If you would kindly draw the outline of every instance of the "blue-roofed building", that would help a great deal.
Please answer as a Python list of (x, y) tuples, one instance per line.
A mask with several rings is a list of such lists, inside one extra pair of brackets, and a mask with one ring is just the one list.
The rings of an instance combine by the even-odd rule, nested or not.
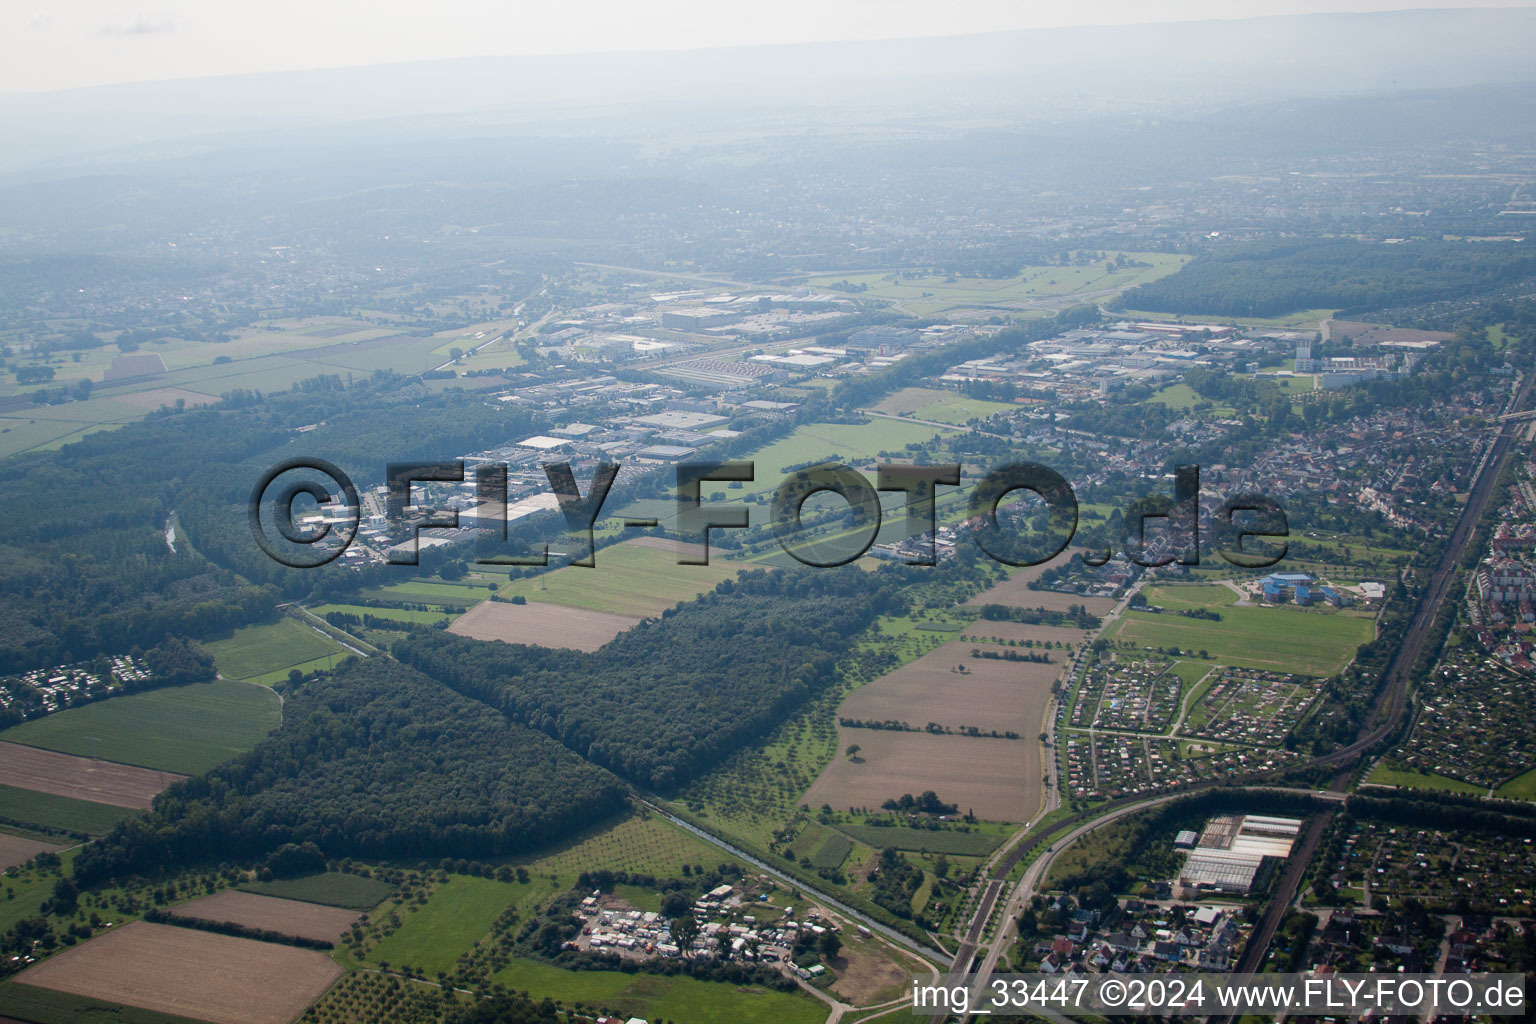
[(1322, 595), (1315, 576), (1306, 572), (1273, 573), (1262, 579), (1263, 600), (1270, 603), (1284, 603), (1293, 596), (1298, 604), (1309, 605)]

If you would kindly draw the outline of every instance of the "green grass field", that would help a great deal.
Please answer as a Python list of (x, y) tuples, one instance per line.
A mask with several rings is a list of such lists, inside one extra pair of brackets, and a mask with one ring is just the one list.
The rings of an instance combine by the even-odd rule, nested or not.
[(1504, 798), (1530, 801), (1536, 799), (1536, 769), (1533, 769), (1503, 783), (1495, 792), (1496, 796)]
[[(0, 892), (5, 895), (0, 901), (0, 932), (8, 931), (27, 918), (40, 916), (42, 904), (51, 898), (57, 875), (51, 872), (47, 873), (22, 870), (17, 875), (0, 878)], [(64, 874), (69, 874), (79, 848), (68, 848), (60, 851), (61, 869)], [(4, 1013), (5, 1003), (0, 998), (0, 1013)]]
[[(357, 331), (329, 337), (321, 336), (342, 321), (331, 319), (324, 324), (282, 320), (259, 326), (228, 343), (214, 344), (178, 339), (144, 345), (137, 354), (160, 354), (167, 367), (165, 374), (124, 384), (102, 381), (111, 359), (121, 354), (113, 344), (83, 352), (81, 362), (53, 360), (56, 376), (47, 388), (91, 378), (97, 385), (91, 398), (53, 407), (35, 407), (0, 415), (0, 458), (35, 448), (54, 448), (92, 433), (141, 419), (145, 414), (182, 397), (189, 403), (217, 400), (218, 395), (240, 388), (272, 392), (287, 389), (298, 381), (329, 373), (387, 369), (415, 374), (427, 368), (436, 339), (398, 336), (391, 330), (357, 322)], [(10, 373), (0, 375), (0, 396), (33, 390), (17, 387)], [(218, 357), (229, 357), (227, 362), (214, 364)]]
[(1156, 392), (1150, 400), (1185, 412), (1191, 411), (1195, 405), (1202, 401), (1202, 397), (1186, 384), (1181, 382), (1169, 385)]
[(811, 867), (818, 869), (825, 868), (834, 869), (840, 867), (849, 854), (853, 851), (854, 843), (847, 836), (833, 835), (827, 837), (811, 857)]
[[(1370, 783), (1411, 788), (1470, 794), (1485, 794), (1488, 790), (1473, 784), (1439, 775), (1390, 768), (1383, 764), (1372, 771), (1366, 781)], [(1507, 796), (1502, 786), (1497, 795)], [(1514, 782), (1505, 784), (1511, 786)]]
[(492, 593), (487, 586), (412, 580), (364, 591), (361, 595), (364, 599), (418, 603), (436, 606), (451, 605), (468, 607), (487, 599)]
[(717, 865), (722, 859), (721, 850), (660, 818), (636, 813), (618, 821), (600, 824), (546, 852), (513, 862), (524, 865), (536, 877), (555, 875), (563, 886), (573, 885), (580, 873), (605, 869), (651, 875), (661, 878), (677, 877), (683, 864)]
[(0, 1013), (34, 1024), (202, 1024), (192, 1019), (129, 1006), (121, 1006), (67, 993), (7, 981), (0, 984)]
[(1188, 651), (1206, 650), (1217, 662), (1234, 666), (1326, 677), (1340, 670), (1359, 646), (1374, 638), (1374, 621), (1366, 617), (1305, 611), (1281, 607), (1222, 608), (1223, 621), (1215, 622), (1188, 618), (1169, 613), (1127, 612), (1108, 634), (1111, 639), (1141, 646), (1176, 647)]
[(360, 617), (370, 615), (403, 623), (431, 624), (443, 619), (444, 615), (438, 612), (378, 607), (349, 604), (324, 604), (310, 610), (316, 615), (322, 618), (330, 612), (336, 611)]
[(1176, 661), (1171, 669), (1172, 673), (1178, 676), (1188, 687), (1196, 684), (1211, 670), (1211, 666), (1208, 662), (1194, 661)]
[(646, 616), (657, 615), (678, 602), (691, 600), (744, 569), (715, 556), (707, 566), (678, 565), (675, 553), (664, 548), (623, 542), (597, 551), (593, 568), (567, 566), (502, 584), (498, 592), (502, 596), (524, 596), (527, 600), (583, 608), (606, 613)]
[(280, 703), (275, 692), (243, 682), (216, 681), (154, 690), (104, 700), (30, 721), (0, 732), (0, 739), (83, 756), (97, 755), (104, 759), (165, 771), (197, 775), (252, 748), (280, 723)]
[(526, 991), (535, 998), (548, 997), (569, 1005), (581, 1004), (590, 1009), (653, 1020), (685, 1021), (689, 1024), (819, 1024), (827, 1019), (827, 1007), (803, 994), (778, 992), (756, 986), (741, 986), (676, 977), (606, 971), (571, 972), (518, 957), (492, 978), (516, 991)]
[(370, 911), (394, 891), (393, 886), (374, 878), (367, 878), (344, 872), (325, 872), (312, 875), (266, 882), (254, 882), (239, 886), (242, 890), (259, 894), (361, 911)]
[(120, 821), (134, 813), (131, 809), (119, 807), (8, 786), (0, 784), (0, 818), (92, 835), (103, 835)]
[(1145, 588), (1142, 592), (1150, 604), (1173, 610), (1185, 610), (1195, 608), (1215, 608), (1235, 603), (1239, 598), (1231, 589), (1219, 584), (1161, 584)]
[(508, 907), (521, 901), (535, 892), (548, 893), (548, 880), (531, 881), (527, 884), (507, 883), (466, 875), (452, 875), (447, 883), (438, 886), (426, 903), (413, 913), (401, 907), (402, 924), (394, 933), (384, 938), (367, 953), (367, 960), (374, 964), (407, 965), (430, 976), (450, 968), (456, 959), (489, 933), (498, 916)]
[(213, 656), (220, 673), (229, 679), (267, 681), (282, 677), (292, 667), (323, 660), (331, 655), (344, 656), (350, 653), (334, 641), (286, 615), (278, 621), (241, 628), (227, 638), (205, 643), (206, 647)]
[(916, 419), (922, 419), (964, 426), (972, 419), (988, 417), (998, 412), (1011, 410), (1016, 407), (1007, 403), (973, 399), (955, 392), (921, 388), (907, 388), (886, 398), (875, 407), (876, 411), (897, 415), (910, 415)]
[[(1222, 323), (1253, 327), (1305, 327), (1315, 329), (1320, 321), (1329, 319), (1339, 310), (1318, 308), (1297, 311), (1270, 318), (1220, 316), (1214, 319)], [(1178, 319), (1175, 314), (1126, 309), (1119, 309), (1117, 314), (1128, 319), (1146, 321), (1169, 321)]]
[[(868, 460), (884, 450), (901, 454), (907, 444), (923, 442), (948, 431), (915, 423), (908, 424), (886, 419), (873, 419), (864, 424), (816, 423), (803, 425), (790, 434), (744, 457), (755, 463), (755, 480), (744, 484), (741, 490), (726, 490), (724, 484), (713, 485), (715, 500), (739, 500), (751, 494), (772, 494), (783, 481), (785, 467), (801, 465), (822, 459), (835, 459), (850, 462)], [(766, 510), (753, 518), (759, 522)]]
[(898, 273), (881, 272), (822, 275), (807, 282), (814, 287), (834, 288), (843, 282), (865, 288), (857, 293), (861, 297), (895, 300), (915, 315), (927, 316), (958, 307), (998, 305), (1072, 294), (1077, 292), (1127, 288), (1161, 278), (1179, 269), (1188, 257), (1156, 253), (1127, 253), (1132, 258), (1149, 266), (1110, 270), (1103, 261), (1083, 266), (1029, 266), (1014, 276), (1002, 278), (951, 278), (943, 276), (905, 277)]
[(902, 827), (881, 827), (862, 825), (837, 826), (853, 838), (877, 850), (892, 847), (903, 850), (924, 851), (982, 857), (992, 852), (1003, 841), (1004, 835), (982, 832), (934, 831)]

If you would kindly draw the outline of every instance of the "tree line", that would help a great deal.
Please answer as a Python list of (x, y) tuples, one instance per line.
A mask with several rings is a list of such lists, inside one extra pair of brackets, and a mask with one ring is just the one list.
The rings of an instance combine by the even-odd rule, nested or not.
[(900, 600), (895, 587), (854, 567), (802, 573), (755, 571), (721, 583), (716, 590), (627, 631), (594, 653), (474, 640), (435, 630), (417, 628), (393, 647), (394, 656), (460, 692), (556, 740), (587, 759), (647, 787), (668, 791), (702, 773), (728, 754), (767, 733), (796, 707), (837, 680), (837, 661), (878, 615), (895, 607)]
[(254, 749), (206, 774), (176, 783), (157, 798), (153, 811), (124, 821), (99, 842), (83, 848), (74, 865), (81, 885), (134, 875), (149, 876), (178, 865), (225, 860), (244, 862), (263, 860), (286, 845), (312, 843), (327, 857), (414, 858), (433, 856), (501, 856), (540, 848), (618, 811), (625, 804), (625, 787), (607, 771), (584, 762), (556, 743), (388, 658), (348, 659), (337, 671), (286, 689), (283, 726)]

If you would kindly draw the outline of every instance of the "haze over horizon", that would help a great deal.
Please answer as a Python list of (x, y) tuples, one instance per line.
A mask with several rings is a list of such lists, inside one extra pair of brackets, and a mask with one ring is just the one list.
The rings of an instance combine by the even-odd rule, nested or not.
[(960, 0), (937, 13), (923, 0), (897, 0), (877, 5), (861, 0), (834, 5), (792, 0), (769, 9), (674, 0), (642, 7), (602, 0), (553, 8), (508, 7), (477, 0), (460, 0), (436, 6), (429, 20), (403, 4), (336, 0), (323, 4), (281, 0), (264, 6), (258, 19), (240, 10), (216, 10), (184, 0), (164, 0), (128, 10), (97, 0), (61, 11), (14, 6), (0, 14), (0, 95), (43, 92), (92, 86), (285, 71), (319, 70), (455, 58), (695, 51), (766, 45), (924, 39), (1027, 30), (1245, 20), (1273, 16), (1451, 10), (1531, 8), (1533, 0), (1482, 0), (1474, 4), (1393, 0), (1256, 0), (1234, 13), (1231, 5), (1212, 0), (1093, 0), (1070, 7), (999, 0)]

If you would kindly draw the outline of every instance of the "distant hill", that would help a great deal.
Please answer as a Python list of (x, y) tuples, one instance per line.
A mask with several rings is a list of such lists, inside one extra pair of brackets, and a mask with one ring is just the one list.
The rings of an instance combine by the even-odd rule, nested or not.
[(498, 113), (525, 122), (530, 115), (564, 119), (614, 115), (641, 116), (645, 107), (690, 106), (703, 110), (787, 108), (807, 104), (824, 111), (828, 95), (848, 105), (976, 112), (976, 105), (1046, 122), (1089, 112), (1201, 108), (1313, 96), (1433, 89), (1536, 79), (1530, 60), (1536, 41), (1536, 8), (1512, 8), (1320, 15), (995, 33), (986, 35), (643, 53), (479, 58), (135, 84), (0, 97), (0, 131), (7, 140), (0, 173), (75, 155), (203, 135), (308, 129), (376, 119), (450, 118), (437, 126), (449, 135)]

